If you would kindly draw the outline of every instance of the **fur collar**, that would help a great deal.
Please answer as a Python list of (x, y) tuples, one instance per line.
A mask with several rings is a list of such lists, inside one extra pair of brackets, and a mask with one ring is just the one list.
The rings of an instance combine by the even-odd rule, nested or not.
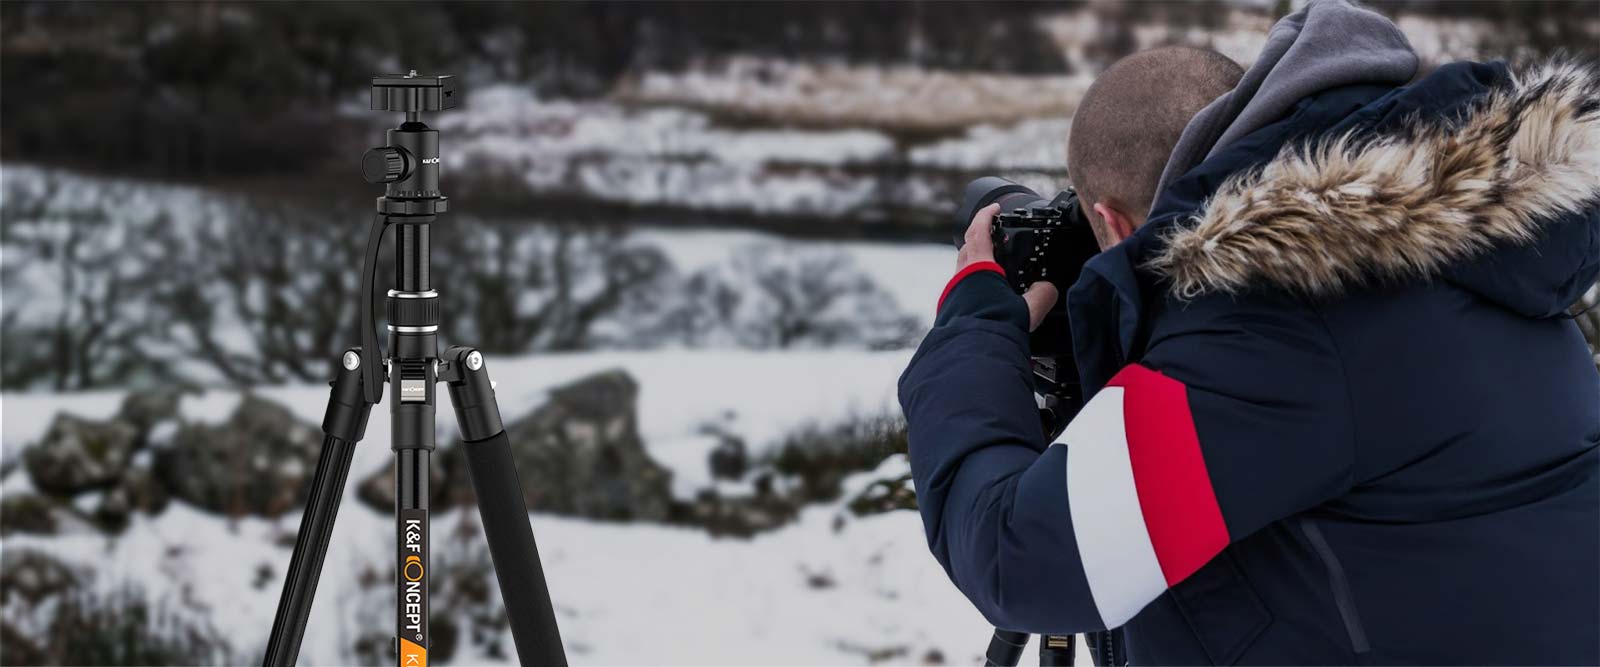
[(1366, 138), (1350, 134), (1285, 148), (1264, 167), (1231, 177), (1207, 202), (1192, 222), (1171, 232), (1148, 266), (1168, 278), (1174, 295), (1187, 299), (1214, 292), (1235, 293), (1260, 282), (1312, 297), (1334, 297), (1350, 286), (1376, 282), (1432, 279), (1450, 265), (1480, 255), (1496, 245), (1532, 243), (1543, 225), (1563, 214), (1579, 212), (1600, 198), (1600, 73), (1593, 65), (1553, 61), (1516, 72), (1509, 82), (1476, 101), (1459, 124), (1417, 123), (1398, 135)]

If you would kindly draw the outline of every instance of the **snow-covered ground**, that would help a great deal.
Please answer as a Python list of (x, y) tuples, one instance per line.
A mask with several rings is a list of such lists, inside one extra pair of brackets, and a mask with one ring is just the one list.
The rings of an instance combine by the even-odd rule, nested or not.
[[(903, 511), (858, 520), (834, 505), (811, 507), (793, 525), (750, 539), (713, 538), (698, 530), (638, 524), (599, 523), (534, 514), (532, 518), (571, 659), (582, 664), (861, 664), (880, 651), (904, 646), (907, 652), (878, 657), (894, 663), (919, 663), (934, 651), (953, 664), (978, 662), (990, 628), (952, 586), (925, 548), (919, 516)], [(706, 351), (661, 353), (590, 353), (489, 360), (503, 409), (511, 419), (538, 405), (547, 389), (599, 370), (624, 367), (640, 382), (639, 426), (649, 452), (674, 471), (677, 490), (704, 487), (708, 439), (698, 434), (698, 424), (717, 420), (744, 436), (758, 451), (798, 425), (895, 410), (894, 385), (911, 352), (775, 352)], [(101, 587), (139, 581), (177, 605), (203, 614), (249, 658), (261, 649), (272, 614), (289, 550), (281, 541), (298, 526), (298, 516), (230, 521), (177, 503), (156, 517), (139, 516), (123, 535), (10, 536), (4, 547), (35, 547), (96, 570)], [(392, 519), (356, 501), (354, 483), (347, 490), (305, 641), (302, 664), (353, 664), (349, 643), (358, 630), (387, 630), (388, 603), (358, 586), (358, 573), (392, 555)], [(9, 395), (0, 400), (0, 444), (8, 459), (41, 435), (57, 410), (93, 417), (110, 416), (121, 399), (121, 392)], [(389, 464), (388, 421), (380, 412), (374, 415), (353, 467), (352, 480)], [(303, 420), (319, 422), (328, 391), (323, 385), (261, 388), (262, 396), (286, 403)], [(211, 391), (181, 405), (187, 419), (223, 419), (239, 399), (233, 392)], [(898, 457), (848, 480), (846, 498), (871, 480), (904, 473), (907, 463)], [(436, 554), (452, 526), (477, 521), (472, 511), (452, 510), (434, 516)], [(0, 493), (24, 490), (24, 476), (15, 473), (0, 483)], [(471, 653), (455, 657), (456, 665), (491, 662)], [(270, 582), (257, 586), (257, 569), (271, 567)], [(449, 435), (455, 428), (444, 411), (440, 431)]]
[[(979, 664), (990, 628), (948, 581), (926, 549), (916, 514), (901, 512), (852, 521), (836, 532), (833, 527), (839, 507), (818, 507), (805, 511), (797, 523), (750, 540), (716, 539), (698, 531), (657, 526), (595, 523), (534, 514), (532, 518), (570, 661), (576, 664), (624, 665), (868, 664), (868, 653), (904, 646), (909, 650), (886, 658), (892, 664), (919, 664), (935, 651), (951, 664)], [(289, 549), (275, 544), (298, 519), (229, 521), (177, 504), (156, 518), (138, 518), (121, 539), (91, 534), (46, 538), (23, 536), (7, 538), (6, 548), (37, 547), (69, 562), (93, 565), (103, 586), (132, 581), (162, 590), (167, 601), (203, 611), (248, 660), (263, 651)], [(355, 665), (348, 644), (359, 631), (389, 631), (390, 605), (357, 586), (358, 572), (392, 555), (393, 519), (347, 500), (339, 518), (306, 633), (301, 665)], [(434, 514), (435, 551), (458, 521), (476, 522), (471, 509)], [(452, 664), (512, 664), (468, 652), (455, 656)], [(252, 582), (261, 563), (271, 567), (272, 578), (262, 587)], [(819, 589), (807, 582), (812, 575), (824, 575), (832, 584)], [(896, 459), (885, 464), (885, 474), (906, 464)]]

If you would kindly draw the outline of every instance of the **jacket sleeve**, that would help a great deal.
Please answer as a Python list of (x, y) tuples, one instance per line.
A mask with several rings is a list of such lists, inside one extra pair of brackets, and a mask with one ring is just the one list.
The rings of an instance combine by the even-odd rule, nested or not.
[(1025, 305), (998, 274), (979, 273), (952, 282), (931, 331), (900, 380), (900, 401), (908, 419), (911, 463), (929, 547), (960, 590), (998, 627), (1033, 632), (1067, 633), (1118, 627), (1235, 541), (1276, 520), (1301, 512), (1349, 489), (1354, 450), (1347, 395), (1337, 354), (1319, 318), (1296, 304), (1228, 307), (1173, 317), (1178, 324), (1157, 332), (1142, 363), (1125, 367), (1089, 401), (1056, 443), (1046, 444), (1031, 392)]

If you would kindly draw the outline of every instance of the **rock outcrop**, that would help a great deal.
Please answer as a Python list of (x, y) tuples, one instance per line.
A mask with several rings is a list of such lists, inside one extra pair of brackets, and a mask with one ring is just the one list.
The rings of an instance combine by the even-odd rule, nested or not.
[(590, 376), (550, 391), (549, 401), (524, 418), (506, 425), (526, 501), (532, 510), (602, 519), (666, 520), (671, 503), (671, 472), (650, 457), (638, 432), (637, 408), (638, 384), (622, 370), (612, 370)]
[[(550, 391), (548, 401), (524, 417), (507, 423), (507, 431), (528, 508), (533, 511), (596, 519), (667, 521), (671, 506), (671, 472), (650, 457), (637, 428), (637, 383), (623, 370), (611, 370), (591, 375)], [(463, 447), (472, 447), (453, 440), (440, 446), (431, 457), (430, 493), (435, 509), (475, 502)], [(366, 504), (381, 511), (392, 511), (394, 499), (394, 473), (391, 465), (372, 472), (359, 482), (358, 497)], [(516, 408), (502, 403), (502, 411)]]
[(140, 431), (134, 424), (118, 419), (99, 421), (62, 413), (54, 418), (42, 439), (23, 453), (24, 466), (37, 489), (50, 494), (69, 495), (97, 488), (109, 487), (116, 482), (132, 458), (140, 442)]
[(231, 515), (277, 516), (304, 503), (324, 437), (319, 428), (296, 418), (286, 406), (248, 393), (228, 420), (219, 424), (183, 423), (169, 442), (155, 449), (154, 472), (174, 497), (210, 511)]

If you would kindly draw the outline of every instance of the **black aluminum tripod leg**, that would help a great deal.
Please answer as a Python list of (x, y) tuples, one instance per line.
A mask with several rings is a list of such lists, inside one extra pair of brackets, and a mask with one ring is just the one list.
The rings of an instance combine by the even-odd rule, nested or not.
[(335, 379), (323, 425), (325, 436), (281, 595), (263, 663), (269, 667), (284, 667), (295, 664), (356, 446), (363, 436), (371, 406), (361, 398), (359, 348), (344, 352), (340, 373)]
[(526, 665), (566, 667), (566, 661), (559, 631), (509, 443), (481, 354), (469, 348), (452, 347), (443, 354), (439, 378), (447, 381), (451, 399), (463, 437), (465, 453), (491, 555), (520, 663)]
[(566, 661), (551, 600), (506, 434), (502, 431), (488, 440), (465, 443), (467, 461), (507, 615), (520, 662), (524, 665), (566, 666)]
[(993, 633), (985, 654), (985, 667), (1015, 667), (1020, 660), (1023, 651), (1030, 637), (1030, 633), (1003, 630), (996, 627)]
[[(997, 628), (994, 632), (985, 654), (985, 667), (1014, 667), (1020, 660), (1023, 651), (1030, 638), (1030, 633), (1002, 630)], [(1075, 635), (1040, 635), (1039, 664), (1043, 667), (1070, 666), (1074, 664), (1075, 650)]]
[(334, 524), (335, 517), (354, 453), (354, 443), (326, 435), (312, 482), (312, 487), (292, 554), (287, 575), (271, 633), (264, 663), (269, 666), (291, 665), (295, 663)]
[(1104, 667), (1122, 667), (1128, 664), (1128, 658), (1122, 628), (1113, 628), (1101, 632), (1087, 633), (1085, 639), (1097, 666)]

